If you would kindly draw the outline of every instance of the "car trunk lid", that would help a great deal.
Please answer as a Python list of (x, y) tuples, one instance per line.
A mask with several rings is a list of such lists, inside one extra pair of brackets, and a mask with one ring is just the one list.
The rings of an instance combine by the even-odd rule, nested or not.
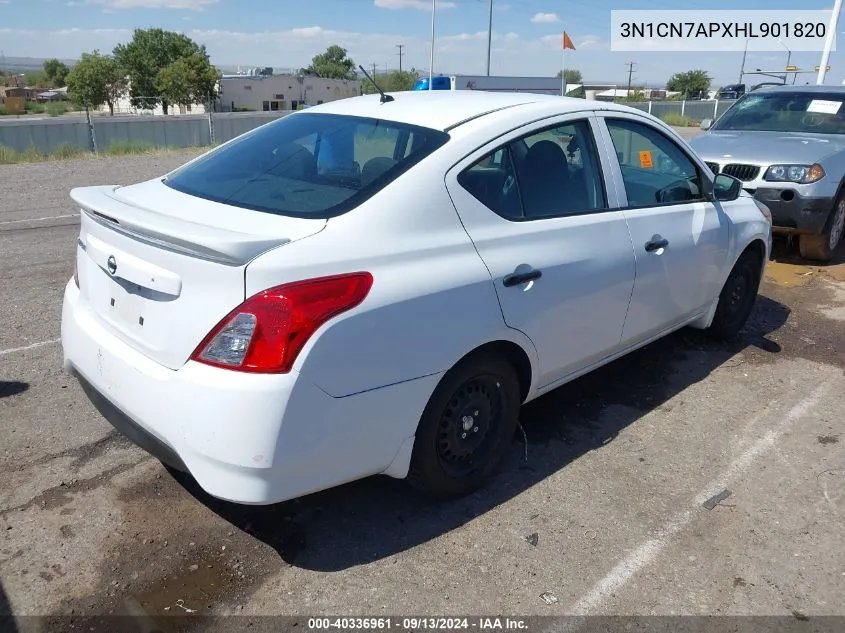
[(123, 341), (164, 366), (175, 369), (183, 365), (207, 333), (228, 313), (245, 299), (245, 269), (249, 262), (261, 253), (316, 233), (325, 228), (326, 220), (292, 218), (238, 208), (197, 198), (174, 190), (158, 179), (127, 187), (103, 186), (73, 189), (71, 196), (81, 210), (81, 226), (77, 252), (77, 265), (82, 303), (98, 320)]

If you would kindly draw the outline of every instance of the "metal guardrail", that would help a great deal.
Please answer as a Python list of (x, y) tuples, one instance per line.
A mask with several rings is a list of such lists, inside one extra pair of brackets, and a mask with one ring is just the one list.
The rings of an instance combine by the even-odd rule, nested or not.
[(250, 130), (287, 115), (293, 111), (272, 112), (216, 113), (190, 115), (150, 116), (127, 115), (107, 116), (63, 115), (59, 117), (27, 117), (8, 119), (0, 118), (0, 145), (22, 152), (35, 148), (39, 153), (48, 154), (64, 147), (93, 152), (104, 150), (116, 143), (138, 143), (154, 148), (176, 148), (199, 147), (228, 141)]

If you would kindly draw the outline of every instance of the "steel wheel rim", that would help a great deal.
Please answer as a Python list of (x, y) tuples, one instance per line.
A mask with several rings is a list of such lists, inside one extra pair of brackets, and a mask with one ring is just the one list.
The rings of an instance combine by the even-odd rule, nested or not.
[(744, 314), (748, 309), (753, 285), (753, 281), (751, 272), (746, 265), (729, 278), (728, 293), (726, 297), (728, 301), (725, 307), (727, 321), (732, 325), (742, 318)]
[(838, 202), (831, 229), (829, 239), (829, 246), (831, 250), (835, 249), (841, 239), (845, 225), (845, 199), (843, 199)]
[(500, 426), (504, 408), (503, 397), (500, 380), (493, 376), (483, 375), (471, 378), (458, 387), (449, 400), (438, 422), (438, 430), (436, 440), (437, 457), (445, 471), (453, 477), (466, 477), (486, 464), (493, 451), (496, 441), (496, 431)]

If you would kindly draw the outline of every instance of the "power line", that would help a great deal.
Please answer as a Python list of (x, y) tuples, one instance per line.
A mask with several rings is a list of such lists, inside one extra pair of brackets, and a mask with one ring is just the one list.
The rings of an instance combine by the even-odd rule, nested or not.
[(402, 63), (403, 55), (403, 49), (405, 45), (403, 44), (398, 44), (400, 45), (396, 45), (399, 50), (399, 70), (401, 74), (403, 67)]

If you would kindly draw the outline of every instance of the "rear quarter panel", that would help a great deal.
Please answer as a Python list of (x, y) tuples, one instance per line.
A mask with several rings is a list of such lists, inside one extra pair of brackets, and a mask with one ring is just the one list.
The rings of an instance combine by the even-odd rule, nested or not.
[(327, 228), (319, 234), (281, 247), (259, 257), (249, 265), (246, 274), (247, 296), (288, 281), (359, 271), (369, 271), (374, 277), (373, 287), (362, 305), (326, 323), (307, 343), (293, 367), (334, 397), (341, 397), (446, 371), (467, 353), (487, 342), (506, 339), (522, 347), (536, 367), (536, 352), (527, 337), (505, 325), (491, 277), (462, 226), (444, 184), (445, 167), (435, 153), (359, 207), (329, 221)]

